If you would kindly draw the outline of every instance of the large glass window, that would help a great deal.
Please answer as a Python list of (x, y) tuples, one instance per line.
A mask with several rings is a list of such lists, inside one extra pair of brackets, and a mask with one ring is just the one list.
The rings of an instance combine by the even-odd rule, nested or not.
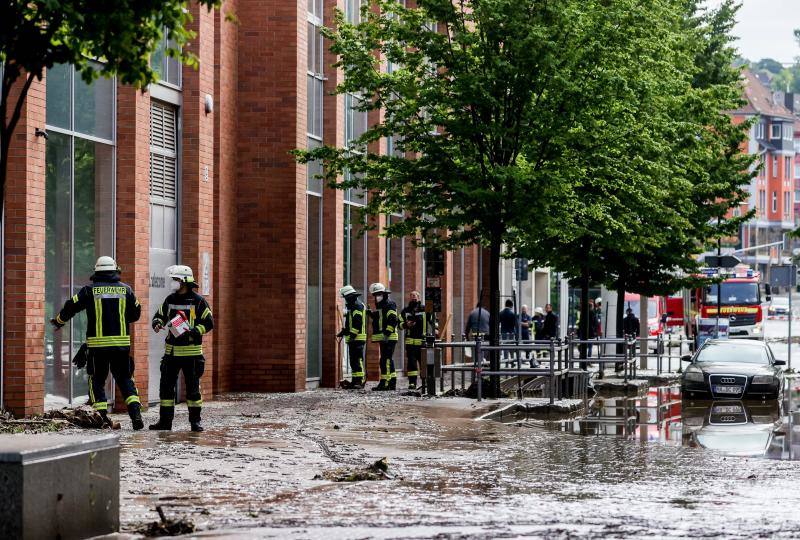
[[(101, 255), (114, 255), (114, 101), (114, 81), (102, 79), (87, 85), (71, 66), (57, 65), (47, 71), (47, 88), (46, 121), (49, 134), (46, 145), (45, 238), (45, 310), (47, 319), (55, 316), (67, 298), (88, 282), (96, 258)], [(45, 333), (45, 403), (47, 407), (60, 406), (88, 396), (88, 381), (85, 370), (75, 370), (71, 363), (72, 355), (85, 340), (86, 316), (82, 313), (60, 332), (55, 334), (47, 325)]]
[(169, 37), (168, 32), (165, 31), (155, 51), (151, 56), (150, 63), (152, 68), (159, 76), (161, 83), (165, 83), (180, 88), (182, 84), (181, 64), (179, 60), (167, 54), (167, 48), (175, 48), (175, 42)]
[[(321, 376), (322, 358), (322, 209), (322, 179), (317, 177), (322, 173), (321, 163), (317, 162), (307, 164), (307, 271), (306, 364), (308, 380), (318, 380)], [(322, 18), (323, 0), (308, 0), (307, 27), (308, 31), (307, 66), (307, 143), (309, 150), (322, 146), (323, 105), (324, 92)]]

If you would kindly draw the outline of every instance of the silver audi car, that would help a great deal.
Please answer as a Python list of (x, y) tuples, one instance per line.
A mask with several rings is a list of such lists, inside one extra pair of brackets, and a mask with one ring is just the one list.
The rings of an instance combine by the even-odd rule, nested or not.
[(706, 342), (693, 356), (689, 355), (684, 356), (683, 360), (690, 363), (684, 370), (681, 381), (682, 394), (687, 397), (702, 399), (776, 399), (782, 398), (784, 385), (783, 365), (785, 361), (776, 359), (767, 343), (761, 340), (747, 339), (714, 339)]

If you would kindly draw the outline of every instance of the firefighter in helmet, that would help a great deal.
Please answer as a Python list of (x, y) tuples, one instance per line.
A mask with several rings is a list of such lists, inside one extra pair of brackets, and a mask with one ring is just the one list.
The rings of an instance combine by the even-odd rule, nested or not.
[(366, 307), (359, 299), (359, 294), (350, 284), (338, 290), (345, 301), (345, 310), (342, 330), (336, 335), (344, 340), (347, 346), (348, 356), (351, 369), (351, 381), (342, 381), (341, 388), (356, 389), (363, 388), (366, 382), (364, 356), (367, 334)]
[(398, 316), (396, 303), (389, 298), (390, 293), (382, 283), (372, 283), (369, 289), (375, 303), (375, 309), (370, 312), (372, 319), (372, 332), (371, 341), (379, 343), (380, 351), (380, 368), (381, 378), (379, 384), (373, 389), (379, 391), (396, 389), (396, 375), (393, 357), (394, 351), (398, 341)]

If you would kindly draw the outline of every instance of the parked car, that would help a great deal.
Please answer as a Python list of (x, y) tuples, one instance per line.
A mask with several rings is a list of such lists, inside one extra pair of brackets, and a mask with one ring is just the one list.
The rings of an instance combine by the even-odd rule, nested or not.
[(772, 297), (771, 303), (768, 308), (768, 316), (788, 316), (790, 312), (789, 305), (789, 301), (788, 297)]
[(741, 399), (745, 398), (768, 399), (778, 399), (782, 397), (784, 385), (784, 375), (780, 366), (785, 365), (785, 361), (776, 359), (767, 343), (761, 340), (747, 339), (713, 339), (706, 342), (693, 356), (687, 355), (681, 359), (690, 363), (684, 371), (681, 381), (682, 394), (689, 397), (719, 399)]

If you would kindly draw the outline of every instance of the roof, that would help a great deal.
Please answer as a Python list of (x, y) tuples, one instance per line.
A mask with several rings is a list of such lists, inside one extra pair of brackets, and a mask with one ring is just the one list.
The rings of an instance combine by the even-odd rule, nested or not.
[(770, 116), (779, 117), (787, 119), (794, 119), (792, 112), (782, 104), (775, 102), (772, 91), (760, 81), (752, 71), (746, 69), (742, 72), (744, 87), (744, 97), (747, 102), (745, 106), (735, 112), (742, 114), (758, 114), (766, 116)]

